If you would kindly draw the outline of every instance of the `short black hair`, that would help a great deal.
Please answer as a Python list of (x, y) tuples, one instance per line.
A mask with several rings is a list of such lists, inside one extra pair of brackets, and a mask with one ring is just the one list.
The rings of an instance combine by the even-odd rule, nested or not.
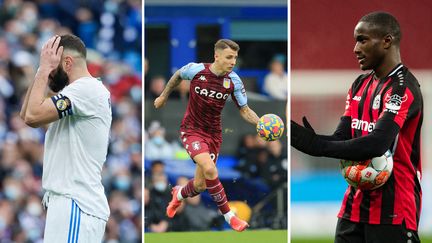
[(377, 31), (377, 34), (383, 37), (389, 34), (394, 37), (395, 43), (399, 45), (402, 35), (400, 28), (400, 26), (397, 20), (394, 16), (389, 13), (380, 11), (376, 11), (378, 12), (373, 12), (366, 15), (361, 18), (359, 22), (363, 22), (368, 23), (375, 27), (375, 31)]
[(151, 164), (151, 168), (155, 167), (156, 165), (160, 165), (165, 166), (165, 163), (163, 161), (159, 160), (154, 160)]
[(78, 52), (85, 60), (86, 56), (86, 47), (82, 40), (78, 37), (72, 34), (65, 34), (67, 35), (62, 35), (61, 38), (59, 45), (59, 46), (63, 46), (64, 50), (70, 50)]

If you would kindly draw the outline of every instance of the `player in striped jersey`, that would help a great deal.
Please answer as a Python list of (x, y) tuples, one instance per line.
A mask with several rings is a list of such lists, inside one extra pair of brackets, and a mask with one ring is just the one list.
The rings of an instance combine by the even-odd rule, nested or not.
[[(106, 158), (111, 120), (110, 94), (101, 81), (91, 76), (87, 68), (86, 59), (86, 48), (83, 42), (77, 37), (73, 35), (65, 35), (51, 37), (41, 49), (39, 69), (25, 96), (20, 115), (29, 126), (36, 127), (48, 125), (45, 140), (43, 164), (42, 186), (45, 191), (43, 203), (47, 209), (47, 213), (44, 237), (44, 242), (49, 243), (66, 242), (70, 243), (79, 242), (101, 242), (105, 231), (105, 226), (109, 216), (109, 209), (107, 200), (101, 180), (101, 171)], [(45, 92), (48, 86), (57, 94), (51, 97), (46, 97)]]
[(419, 242), (418, 229), (421, 207), (421, 191), (420, 182), (422, 170), (420, 154), (420, 139), (423, 116), (423, 101), (419, 83), (412, 73), (401, 63), (400, 50), (401, 33), (399, 24), (395, 17), (386, 12), (373, 12), (362, 17), (356, 26), (354, 32), (355, 43), (354, 52), (362, 70), (372, 70), (372, 72), (359, 76), (354, 82), (348, 92), (345, 111), (335, 132), (332, 136), (317, 135), (305, 118), (303, 118), (304, 127), (291, 121), (291, 145), (303, 152), (315, 156), (323, 156), (358, 161), (380, 156), (389, 149), (393, 152), (394, 165), (393, 172), (386, 184), (376, 190), (364, 191), (348, 185), (338, 217), (335, 239), (335, 243), (350, 242), (369, 242), (373, 243), (388, 242)]
[(195, 196), (207, 189), (226, 220), (235, 231), (242, 231), (249, 226), (246, 222), (238, 218), (230, 209), (224, 188), (219, 179), (216, 163), (222, 140), (221, 115), (222, 110), (229, 96), (231, 96), (234, 102), (239, 108), (241, 116), (255, 127), (259, 119), (255, 112), (248, 107), (246, 93), (242, 82), (238, 75), (232, 69), (236, 63), (239, 47), (234, 41), (223, 39), (216, 42), (214, 50), (215, 61), (211, 63), (190, 63), (184, 66), (173, 75), (162, 93), (154, 102), (155, 108), (160, 108), (165, 104), (170, 93), (182, 80), (190, 80), (190, 96), (187, 108), (180, 128), (180, 132), (183, 145), (197, 166), (194, 179), (190, 180), (186, 187), (175, 186), (172, 191), (173, 197), (167, 208), (167, 216), (173, 218), (177, 209), (185, 198)]

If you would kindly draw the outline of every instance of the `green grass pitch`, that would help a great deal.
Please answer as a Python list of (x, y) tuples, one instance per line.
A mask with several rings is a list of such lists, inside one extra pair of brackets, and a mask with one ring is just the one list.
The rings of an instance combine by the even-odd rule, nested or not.
[(144, 233), (144, 242), (147, 243), (284, 243), (288, 242), (288, 236), (286, 230), (247, 230), (241, 233), (233, 231), (223, 231), (201, 232), (187, 232), (153, 233)]

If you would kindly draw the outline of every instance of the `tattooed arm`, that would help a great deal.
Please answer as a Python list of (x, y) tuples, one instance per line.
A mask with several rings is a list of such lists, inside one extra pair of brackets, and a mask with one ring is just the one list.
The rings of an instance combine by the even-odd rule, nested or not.
[(255, 112), (250, 108), (246, 105), (240, 108), (240, 115), (241, 115), (243, 119), (252, 124), (255, 125), (258, 123), (259, 119), (259, 118)]
[(180, 76), (180, 72), (181, 71), (177, 70), (170, 79), (164, 89), (160, 96), (155, 99), (154, 104), (155, 108), (160, 108), (164, 106), (170, 94), (182, 81), (182, 80)]

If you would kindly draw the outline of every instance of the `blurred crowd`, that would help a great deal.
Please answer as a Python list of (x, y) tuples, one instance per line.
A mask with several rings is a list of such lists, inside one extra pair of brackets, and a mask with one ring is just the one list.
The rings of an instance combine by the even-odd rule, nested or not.
[(111, 215), (107, 225), (104, 242), (140, 242), (142, 238), (141, 204), (142, 200), (142, 180), (141, 175), (142, 167), (141, 132), (142, 81), (141, 40), (142, 8), (140, 0), (73, 1), (65, 0), (52, 1), (46, 0), (33, 1), (11, 0), (0, 0), (0, 190), (0, 242), (42, 242), (45, 222), (45, 212), (40, 204), (43, 194), (41, 186), (43, 146), (45, 127), (36, 129), (26, 126), (19, 116), (21, 101), (38, 67), (39, 51), (44, 42), (53, 35), (71, 33), (80, 37), (85, 43), (88, 49), (88, 67), (93, 76), (100, 77), (112, 93), (113, 117), (111, 136), (107, 160), (104, 166), (102, 178), (111, 211)]

